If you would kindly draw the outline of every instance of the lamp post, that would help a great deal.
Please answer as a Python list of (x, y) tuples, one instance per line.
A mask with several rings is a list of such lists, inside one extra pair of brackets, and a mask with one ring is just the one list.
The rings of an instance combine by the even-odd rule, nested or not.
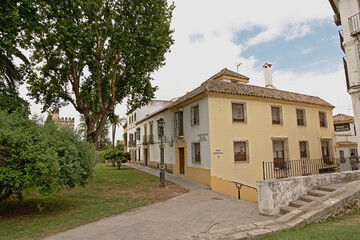
[(159, 118), (161, 119), (157, 120), (158, 128), (158, 140), (159, 138), (161, 142), (160, 147), (160, 183), (159, 187), (162, 188), (166, 187), (165, 186), (165, 180), (164, 163), (164, 147), (163, 142), (164, 132), (164, 128), (166, 124), (163, 118)]

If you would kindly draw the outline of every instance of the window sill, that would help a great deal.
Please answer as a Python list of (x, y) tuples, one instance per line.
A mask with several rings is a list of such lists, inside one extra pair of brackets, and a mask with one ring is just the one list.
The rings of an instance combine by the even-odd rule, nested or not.
[(249, 160), (243, 160), (241, 161), (234, 161), (235, 164), (240, 163), (248, 163), (251, 161)]

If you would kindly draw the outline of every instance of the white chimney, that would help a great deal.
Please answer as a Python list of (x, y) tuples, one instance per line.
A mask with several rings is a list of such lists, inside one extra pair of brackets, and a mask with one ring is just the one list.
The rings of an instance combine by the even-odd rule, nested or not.
[(265, 87), (267, 88), (271, 88), (275, 89), (277, 88), (273, 86), (272, 81), (272, 75), (271, 68), (272, 64), (266, 63), (263, 66), (264, 70), (265, 82)]

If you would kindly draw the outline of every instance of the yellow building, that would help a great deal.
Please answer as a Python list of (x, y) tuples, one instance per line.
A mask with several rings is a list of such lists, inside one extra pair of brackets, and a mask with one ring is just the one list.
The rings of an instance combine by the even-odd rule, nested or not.
[[(295, 160), (317, 158), (330, 159), (334, 157), (334, 135), (332, 113), (333, 106), (320, 98), (312, 96), (278, 90), (273, 87), (271, 81), (267, 81), (268, 88), (250, 85), (249, 78), (227, 69), (223, 69), (198, 87), (170, 104), (165, 108), (138, 121), (139, 132), (144, 130), (140, 127), (156, 121), (159, 117), (163, 117), (167, 123), (165, 131), (167, 146), (165, 143), (165, 162), (174, 174), (183, 174), (187, 177), (201, 183), (208, 185), (214, 191), (237, 197), (238, 193), (233, 181), (243, 184), (241, 191), (241, 199), (257, 202), (256, 181), (263, 179), (263, 161), (274, 161), (275, 167), (280, 167), (288, 160)], [(147, 161), (159, 162), (157, 141), (151, 145), (141, 145), (138, 149), (145, 148), (151, 151), (153, 155), (145, 156)]]

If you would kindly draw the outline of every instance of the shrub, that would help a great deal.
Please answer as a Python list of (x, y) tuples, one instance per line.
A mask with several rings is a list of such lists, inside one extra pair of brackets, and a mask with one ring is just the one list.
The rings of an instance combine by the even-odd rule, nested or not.
[(88, 179), (92, 174), (95, 163), (95, 152), (91, 144), (81, 141), (81, 137), (77, 135), (71, 130), (64, 127), (59, 129), (51, 122), (44, 125), (40, 125), (34, 120), (30, 120), (22, 116), (15, 113), (10, 115), (4, 112), (0, 112), (0, 202), (15, 194), (21, 200), (23, 190), (36, 189), (42, 194), (50, 194), (61, 190), (65, 188), (70, 189), (78, 185), (83, 186), (86, 184)]

